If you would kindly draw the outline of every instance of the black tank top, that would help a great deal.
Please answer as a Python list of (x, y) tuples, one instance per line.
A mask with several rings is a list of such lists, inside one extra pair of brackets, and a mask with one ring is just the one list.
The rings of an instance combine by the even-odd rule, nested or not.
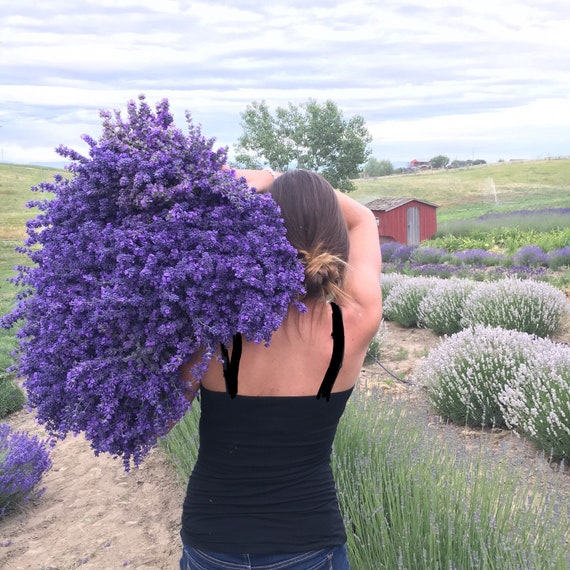
[[(197, 461), (189, 480), (183, 508), (181, 537), (184, 543), (208, 551), (234, 553), (288, 553), (314, 550), (342, 544), (347, 540), (338, 504), (330, 462), (331, 451), (338, 424), (353, 389), (332, 393), (332, 387), (342, 363), (344, 339), (340, 309), (336, 305), (333, 309), (333, 353), (329, 367), (317, 396), (245, 396), (201, 389), (200, 448)], [(234, 365), (235, 379), (229, 378), (229, 389), (234, 381), (237, 392), (236, 340), (228, 370)]]

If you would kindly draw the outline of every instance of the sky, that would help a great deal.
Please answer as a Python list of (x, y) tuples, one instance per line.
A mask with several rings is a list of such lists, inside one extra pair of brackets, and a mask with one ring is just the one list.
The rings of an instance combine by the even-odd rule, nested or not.
[(143, 93), (151, 106), (167, 98), (177, 126), (184, 130), (186, 110), (205, 136), (216, 139), (216, 147), (227, 147), (230, 160), (238, 138), (243, 132), (241, 115), (252, 102), (265, 101), (272, 112), (291, 103), (298, 106), (312, 99), (322, 103), (332, 99), (347, 120), (360, 114), (373, 138), (370, 148), (375, 158), (400, 163), (431, 158), (443, 154), (453, 160), (482, 159), (488, 161), (551, 158), (570, 155), (570, 2), (566, 0), (310, 0), (187, 0), (49, 0), (0, 0), (0, 162), (31, 164), (56, 163), (63, 160), (54, 150), (61, 144), (86, 154), (83, 133), (97, 139), (101, 131), (100, 110), (126, 110), (127, 103)]

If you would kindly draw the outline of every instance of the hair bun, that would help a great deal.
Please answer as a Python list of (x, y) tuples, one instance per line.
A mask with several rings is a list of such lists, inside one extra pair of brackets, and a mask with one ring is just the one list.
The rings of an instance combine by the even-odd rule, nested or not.
[(324, 298), (337, 297), (343, 293), (341, 289), (346, 263), (338, 257), (328, 252), (321, 252), (315, 251), (311, 252), (299, 251), (300, 259), (305, 269), (305, 285), (307, 293), (307, 297), (322, 297)]

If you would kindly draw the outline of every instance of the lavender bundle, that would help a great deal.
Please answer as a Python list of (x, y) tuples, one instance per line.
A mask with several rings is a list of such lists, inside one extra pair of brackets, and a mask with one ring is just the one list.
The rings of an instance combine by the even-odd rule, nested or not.
[(132, 460), (136, 466), (172, 423), (178, 421), (189, 407), (178, 371), (181, 364), (199, 350), (204, 353), (194, 372), (199, 378), (220, 342), (229, 343), (237, 331), (250, 341), (270, 343), (271, 333), (279, 327), (289, 306), (302, 292), (303, 271), (293, 247), (289, 244), (278, 206), (269, 195), (258, 194), (222, 167), (227, 156), (224, 149), (212, 151), (214, 139), (206, 140), (187, 114), (188, 135), (174, 127), (167, 100), (158, 103), (154, 113), (141, 96), (138, 104), (130, 101), (126, 121), (117, 113), (102, 112), (103, 131), (99, 141), (83, 136), (89, 147), (89, 159), (64, 146), (57, 153), (70, 160), (70, 177), (55, 176), (54, 182), (44, 182), (34, 189), (54, 194), (56, 198), (29, 202), (28, 207), (38, 207), (41, 213), (27, 224), (28, 237), (22, 250), (34, 264), (18, 267), (14, 281), (22, 287), (16, 308), (0, 322), (6, 328), (21, 320), (18, 371), (24, 378), (29, 401), (52, 435), (63, 437), (69, 432), (84, 432), (96, 454), (104, 451), (123, 458), (127, 470)]

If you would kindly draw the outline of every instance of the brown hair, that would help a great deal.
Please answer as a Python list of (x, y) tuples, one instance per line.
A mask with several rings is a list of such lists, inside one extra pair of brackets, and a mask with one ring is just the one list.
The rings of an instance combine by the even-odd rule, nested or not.
[(349, 243), (347, 227), (334, 190), (330, 184), (318, 174), (303, 170), (291, 170), (276, 178), (270, 189), (271, 194), (281, 209), (289, 241), (298, 251), (300, 259), (305, 269), (305, 282), (306, 294), (302, 300), (315, 299), (333, 299), (340, 300), (347, 297), (343, 290), (343, 284), (349, 253)]

